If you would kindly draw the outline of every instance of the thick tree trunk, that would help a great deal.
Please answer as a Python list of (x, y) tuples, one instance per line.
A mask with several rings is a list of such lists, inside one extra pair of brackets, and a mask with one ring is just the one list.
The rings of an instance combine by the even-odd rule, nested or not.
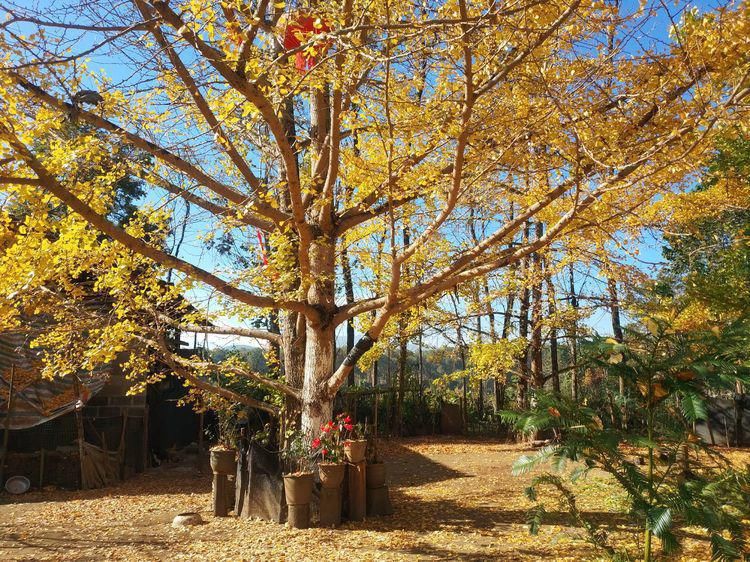
[(312, 281), (308, 290), (308, 302), (323, 312), (321, 321), (306, 320), (306, 336), (304, 374), (302, 397), (302, 430), (310, 434), (317, 431), (322, 423), (331, 419), (333, 398), (325, 385), (331, 376), (335, 357), (335, 330), (330, 320), (335, 306), (333, 277), (335, 265), (333, 245), (322, 239), (317, 239), (311, 244), (309, 254)]
[[(520, 360), (520, 377), (518, 383), (518, 394), (517, 399), (519, 407), (525, 408), (527, 404), (527, 392), (530, 376), (530, 350), (528, 347), (524, 352)], [(528, 340), (529, 314), (529, 307), (530, 293), (529, 289), (523, 289), (519, 310), (520, 319), (519, 320), (519, 336), (524, 340)]]
[(402, 336), (399, 340), (398, 378), (398, 390), (396, 412), (396, 419), (395, 430), (398, 436), (403, 435), (403, 407), (406, 382), (408, 352), (407, 345), (407, 338)]
[[(303, 317), (297, 313), (289, 312), (283, 312), (279, 319), (282, 342), (281, 349), (286, 381), (289, 385), (297, 389), (302, 389), (304, 378), (305, 346), (305, 340), (306, 332)], [(299, 422), (299, 417), (301, 413), (301, 403), (293, 397), (286, 396), (286, 408), (288, 420)]]
[[(398, 381), (395, 430), (398, 436), (403, 435), (403, 407), (406, 384), (408, 351), (408, 336), (406, 335), (407, 329), (407, 316), (403, 313), (399, 318), (399, 338)], [(410, 232), (408, 228), (404, 228), (402, 234), (402, 240), (404, 247), (408, 247), (410, 243)], [(404, 268), (404, 273), (408, 276), (408, 268)]]
[(421, 403), (423, 396), (423, 391), (424, 369), (423, 347), (422, 338), (422, 330), (420, 326), (420, 331), (418, 337), (418, 376), (419, 398)]
[[(505, 382), (504, 377), (501, 375), (493, 377), (492, 383), (494, 403), (494, 410), (496, 414), (502, 409), (504, 400)], [(490, 335), (491, 343), (497, 343), (497, 337), (494, 328), (494, 320), (490, 325)], [(489, 319), (493, 318), (492, 313)]]
[[(529, 258), (527, 255), (522, 262), (522, 273), (521, 277), (524, 281), (524, 288), (521, 296), (519, 308), (519, 337), (524, 340), (528, 340), (529, 330), (529, 315), (530, 293), (527, 284), (527, 275), (529, 268)], [(527, 406), (527, 391), (530, 377), (529, 352), (528, 346), (523, 355), (519, 361), (520, 373), (517, 391), (517, 403), (520, 409), (525, 409)], [(530, 224), (527, 222), (524, 233), (524, 244), (528, 241), (530, 230)]]
[[(461, 318), (459, 310), (459, 298), (458, 287), (455, 287), (453, 291), (450, 295), (453, 304), (456, 324), (456, 343), (459, 353), (460, 362), (462, 371), (466, 371), (466, 364), (465, 347), (463, 338)], [(463, 393), (462, 402), (462, 420), (464, 431), (468, 426), (468, 377), (464, 376), (462, 382), (462, 389)]]
[(310, 435), (316, 433), (322, 424), (332, 418), (332, 398), (326, 396), (323, 385), (331, 375), (331, 366), (334, 358), (333, 333), (332, 328), (317, 326), (307, 321), (306, 338), (304, 374), (304, 381), (302, 395), (302, 430)]
[[(480, 421), (484, 416), (484, 380), (480, 379), (478, 382), (478, 393), (477, 402), (478, 414)], [(482, 341), (482, 333), (481, 318), (481, 314), (477, 313), (477, 322), (478, 340), (480, 344)], [(479, 302), (479, 296), (477, 292), (477, 302)]]
[[(500, 339), (507, 339), (510, 333), (512, 322), (513, 311), (515, 307), (516, 296), (515, 293), (511, 293), (507, 296), (506, 307), (503, 317), (503, 321)], [(495, 380), (495, 408), (497, 413), (505, 407), (505, 392), (511, 381), (511, 374), (507, 373), (501, 378)], [(498, 382), (500, 386), (498, 388)]]
[[(282, 338), (281, 350), (285, 377), (288, 384), (294, 388), (302, 390), (304, 378), (305, 342), (306, 329), (303, 316), (295, 312), (285, 311), (280, 314), (279, 325)], [(287, 99), (283, 105), (280, 116), (287, 139), (293, 148), (297, 149), (294, 105), (292, 99)], [(286, 404), (287, 420), (298, 427), (301, 422), (302, 403), (294, 397), (286, 396)], [(288, 191), (281, 190), (279, 196), (279, 207), (289, 213), (291, 206)], [(299, 173), (299, 156), (296, 157), (297, 173)], [(295, 286), (289, 288), (296, 289), (299, 285), (295, 282)], [(297, 256), (297, 247), (293, 254)]]
[[(533, 270), (532, 268), (533, 284), (532, 289), (531, 332), (530, 351), (532, 362), (532, 371), (533, 385), (535, 389), (543, 389), (545, 382), (545, 378), (543, 369), (542, 330), (542, 302), (543, 298), (542, 289), (542, 269), (541, 256), (536, 252), (532, 255)], [(542, 238), (544, 227), (542, 223), (536, 223), (536, 239)]]

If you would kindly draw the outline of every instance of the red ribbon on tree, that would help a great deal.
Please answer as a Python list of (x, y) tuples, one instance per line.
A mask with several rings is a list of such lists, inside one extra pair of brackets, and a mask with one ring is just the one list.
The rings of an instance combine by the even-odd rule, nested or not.
[[(298, 13), (286, 16), (286, 23), (283, 34), (283, 45), (286, 50), (293, 50), (308, 42), (313, 36), (331, 31), (330, 26), (321, 18), (313, 15)], [(316, 64), (318, 55), (326, 52), (330, 45), (329, 41), (315, 42), (311, 47), (316, 54), (305, 53), (306, 49), (295, 53), (295, 66), (300, 73), (304, 73), (308, 71)]]
[(265, 237), (263, 233), (260, 229), (256, 229), (257, 239), (258, 237), (258, 243), (263, 263), (267, 266), (268, 264), (268, 259), (266, 251)]

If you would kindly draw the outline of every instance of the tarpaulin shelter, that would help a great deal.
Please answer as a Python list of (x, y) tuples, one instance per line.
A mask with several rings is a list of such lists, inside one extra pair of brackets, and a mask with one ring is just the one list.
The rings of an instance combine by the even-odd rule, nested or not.
[[(11, 332), (0, 334), (0, 428), (8, 427), (13, 430), (29, 428), (44, 423), (84, 405), (91, 397), (102, 389), (109, 377), (109, 369), (103, 369), (96, 372), (82, 373), (54, 379), (45, 379), (40, 376), (42, 366), (40, 350), (29, 348), (29, 332)], [(13, 397), (11, 409), (8, 403), (11, 386)]]
[[(70, 412), (80, 410), (90, 398), (104, 387), (109, 377), (109, 369), (104, 368), (96, 372), (71, 374), (61, 378), (49, 379), (41, 377), (42, 365), (41, 350), (32, 348), (29, 344), (35, 330), (32, 322), (25, 331), (0, 333), (0, 426), (6, 433), (4, 441), (7, 445), (7, 431), (27, 429), (43, 424)], [(79, 415), (78, 432), (78, 457), (81, 473), (81, 487), (86, 488), (101, 488), (117, 479), (122, 455), (122, 445), (115, 451), (106, 451), (84, 440), (81, 420)], [(0, 471), (2, 472), (7, 453), (4, 449)]]

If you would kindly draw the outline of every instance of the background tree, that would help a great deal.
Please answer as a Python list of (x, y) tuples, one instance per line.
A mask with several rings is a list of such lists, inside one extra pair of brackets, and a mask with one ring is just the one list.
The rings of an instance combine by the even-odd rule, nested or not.
[[(277, 309), (281, 334), (249, 328), (186, 326), (182, 328), (259, 337), (282, 346), (286, 383), (245, 370), (244, 375), (301, 403), (303, 425), (309, 432), (330, 416), (333, 397), (361, 357), (404, 312), (489, 273), (540, 260), (553, 241), (620, 229), (634, 210), (681, 183), (710, 145), (715, 126), (733, 118), (748, 96), (746, 5), (724, 6), (704, 15), (683, 11), (678, 33), (646, 38), (643, 30), (652, 22), (673, 20), (676, 15), (656, 5), (644, 10), (577, 0), (511, 3), (433, 2), (416, 9), (411, 2), (283, 4), (193, 1), (135, 0), (113, 6), (110, 2), (56, 3), (42, 13), (29, 8), (6, 7), (9, 18), (2, 25), (0, 87), (0, 181), (19, 201), (65, 204), (76, 217), (63, 238), (85, 223), (112, 239), (91, 254), (101, 261), (109, 251), (111, 291), (120, 302), (116, 320), (105, 332), (117, 346), (132, 345), (175, 365), (193, 381), (201, 368), (223, 368), (181, 361), (139, 323), (158, 275), (133, 283), (126, 272), (141, 260), (176, 273), (176, 291), (214, 295), (217, 316), (234, 325)], [(232, 236), (238, 252), (253, 253), (251, 241), (263, 230), (271, 252), (256, 267), (236, 267), (219, 256), (174, 256), (133, 221), (123, 230), (106, 217), (107, 189), (121, 172), (104, 165), (102, 155), (123, 142), (153, 158), (132, 168), (150, 187), (142, 221), (162, 223), (161, 202), (177, 196), (201, 211), (191, 237)], [(352, 275), (359, 289), (353, 303), (338, 303), (336, 288), (342, 246), (354, 257), (372, 253), (382, 243), (382, 262), (369, 269), (361, 259)], [(83, 145), (62, 141), (50, 154), (38, 155), (31, 148), (71, 120), (85, 123), (102, 133)], [(334, 365), (336, 327), (359, 315), (363, 335), (341, 364)], [(127, 70), (107, 78), (86, 61), (114, 52)], [(81, 159), (99, 166), (95, 177), (81, 181), (72, 176)], [(32, 224), (39, 232), (48, 227), (38, 205), (33, 205)], [(17, 307), (11, 285), (3, 282), (4, 308)], [(36, 248), (23, 244), (16, 255), (23, 263)], [(3, 277), (24, 277), (4, 261)], [(544, 224), (544, 230), (523, 236), (529, 224)], [(167, 326), (177, 319), (158, 317)]]

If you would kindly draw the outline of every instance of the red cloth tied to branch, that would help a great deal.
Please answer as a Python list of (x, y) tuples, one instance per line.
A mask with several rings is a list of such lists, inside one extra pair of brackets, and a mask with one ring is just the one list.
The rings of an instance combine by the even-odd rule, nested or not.
[[(291, 14), (287, 18), (283, 36), (283, 45), (286, 50), (293, 50), (308, 42), (313, 36), (327, 32), (331, 29), (327, 22), (319, 17), (307, 14)], [(295, 53), (295, 66), (300, 73), (304, 73), (311, 69), (317, 62), (317, 56), (325, 53), (330, 46), (330, 41), (315, 42), (311, 47), (315, 52), (315, 54), (306, 53), (307, 48)]]

